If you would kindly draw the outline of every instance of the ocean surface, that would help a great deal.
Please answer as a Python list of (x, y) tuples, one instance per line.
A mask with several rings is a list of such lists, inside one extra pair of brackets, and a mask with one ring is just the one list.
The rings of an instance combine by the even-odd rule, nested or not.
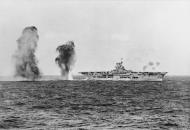
[(41, 130), (190, 130), (190, 77), (167, 77), (163, 82), (137, 81), (139, 82), (129, 81), (84, 81), (80, 80), (66, 81), (57, 80), (41, 81), (0, 81), (0, 129), (8, 129), (23, 130), (21, 129), (34, 130), (38, 129)]

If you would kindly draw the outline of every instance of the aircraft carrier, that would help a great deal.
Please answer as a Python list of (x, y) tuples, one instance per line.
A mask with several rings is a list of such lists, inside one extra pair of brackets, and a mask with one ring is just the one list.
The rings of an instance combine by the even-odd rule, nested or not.
[(81, 74), (85, 76), (86, 77), (85, 80), (117, 80), (134, 81), (162, 81), (167, 73), (168, 72), (137, 72), (130, 70), (126, 70), (124, 66), (123, 65), (123, 61), (119, 62), (117, 62), (114, 69), (110, 71), (105, 71), (89, 72), (78, 72)]

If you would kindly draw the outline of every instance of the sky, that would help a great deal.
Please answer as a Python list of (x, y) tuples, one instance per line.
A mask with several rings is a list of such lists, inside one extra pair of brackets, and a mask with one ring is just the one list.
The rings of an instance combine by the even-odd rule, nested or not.
[[(161, 64), (153, 71), (167, 71), (169, 75), (190, 75), (190, 1), (186, 0), (132, 0), (101, 0), (70, 0), (72, 1), (64, 0), (0, 0), (0, 75), (5, 76), (14, 74), (14, 63), (12, 57), (17, 48), (17, 44), (16, 40), (21, 36), (21, 32), (25, 27), (34, 25), (38, 28), (39, 40), (36, 55), (39, 62), (39, 67), (44, 75), (60, 75), (60, 71), (54, 60), (57, 55), (56, 48), (59, 45), (63, 44), (69, 40), (74, 40), (76, 47), (76, 52), (77, 60), (73, 69), (74, 74), (81, 71), (97, 71), (110, 70), (114, 68), (116, 62), (120, 61), (122, 57), (126, 69), (137, 71), (142, 71), (143, 66), (148, 64), (150, 61), (154, 63), (158, 62)], [(147, 71), (151, 71), (151, 67), (149, 67)]]

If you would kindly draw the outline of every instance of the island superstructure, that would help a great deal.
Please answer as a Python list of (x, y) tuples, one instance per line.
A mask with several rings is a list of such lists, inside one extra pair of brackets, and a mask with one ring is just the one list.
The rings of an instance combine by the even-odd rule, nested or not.
[(102, 71), (86, 72), (78, 72), (80, 73), (86, 77), (86, 80), (118, 80), (135, 81), (162, 81), (167, 73), (168, 72), (138, 72), (130, 70), (125, 69), (125, 67), (123, 65), (123, 61), (119, 62), (117, 62), (114, 69), (110, 71)]

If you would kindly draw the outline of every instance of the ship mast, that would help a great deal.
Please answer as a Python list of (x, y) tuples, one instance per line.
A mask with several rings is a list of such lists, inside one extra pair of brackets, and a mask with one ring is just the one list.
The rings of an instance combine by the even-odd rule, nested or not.
[(122, 57), (120, 62), (116, 62), (115, 69), (117, 72), (121, 72), (125, 70), (126, 70), (124, 66), (123, 65), (123, 60), (122, 62), (123, 58)]

